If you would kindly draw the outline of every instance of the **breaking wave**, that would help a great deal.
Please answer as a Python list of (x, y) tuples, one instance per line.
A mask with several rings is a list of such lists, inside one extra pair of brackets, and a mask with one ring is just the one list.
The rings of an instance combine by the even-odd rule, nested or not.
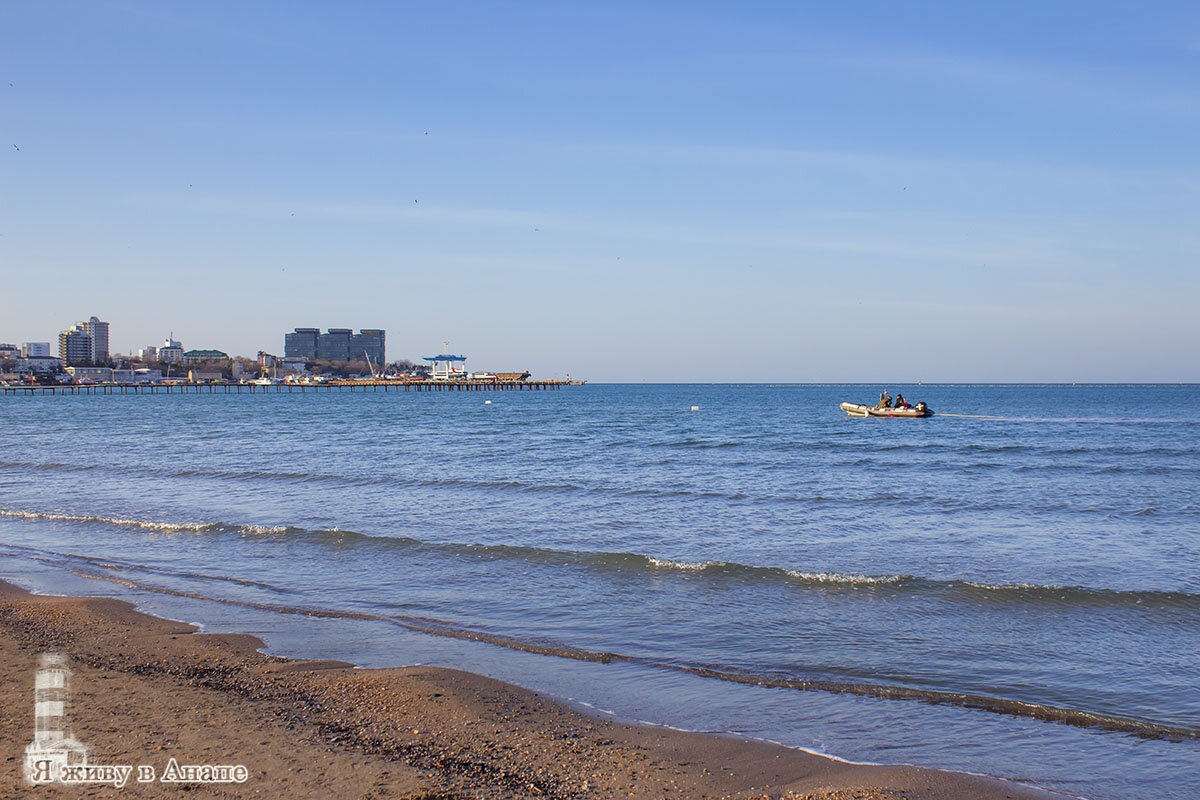
[(492, 633), (456, 623), (431, 617), (370, 613), (310, 606), (298, 606), (248, 601), (164, 588), (114, 576), (72, 569), (72, 573), (85, 578), (107, 581), (132, 589), (298, 616), (383, 622), (419, 633), (479, 642), (540, 655), (604, 664), (623, 662), (730, 682), (773, 688), (834, 693), (881, 699), (918, 701), (938, 705), (948, 705), (1069, 725), (1131, 734), (1142, 738), (1178, 741), (1200, 739), (1200, 728), (1169, 724), (1118, 715), (992, 696), (856, 680), (846, 681), (762, 674), (714, 665), (699, 665), (664, 659), (588, 649)]
[(222, 527), (220, 523), (187, 523), (143, 520), (128, 518), (45, 512), (34, 512), (10, 510), (0, 510), (0, 516), (33, 520), (100, 523), (114, 526), (166, 531), (197, 531), (216, 530)]
[(1126, 606), (1144, 609), (1183, 609), (1200, 611), (1200, 595), (1184, 591), (1120, 589), (1074, 585), (984, 582), (964, 578), (938, 579), (906, 574), (857, 574), (830, 570), (777, 565), (753, 565), (724, 560), (679, 559), (629, 552), (564, 550), (522, 545), (433, 542), (407, 537), (368, 534), (344, 529), (316, 529), (272, 525), (157, 521), (115, 517), (0, 509), (0, 517), (107, 525), (173, 533), (218, 534), (302, 539), (323, 546), (378, 548), (427, 555), (478, 560), (509, 560), (548, 566), (662, 576), (673, 574), (684, 580), (707, 580), (716, 583), (750, 585), (769, 583), (790, 586), (798, 590), (838, 592), (868, 591), (896, 596), (936, 593), (948, 601), (966, 603), (1015, 603), (1072, 606)]

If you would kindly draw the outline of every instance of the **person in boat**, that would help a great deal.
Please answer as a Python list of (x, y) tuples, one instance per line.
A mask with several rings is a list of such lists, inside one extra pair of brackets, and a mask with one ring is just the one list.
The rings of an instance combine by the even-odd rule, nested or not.
[(898, 393), (895, 398), (892, 407), (898, 409), (905, 408), (911, 408), (910, 404), (903, 398), (902, 394)]
[(877, 409), (888, 408), (892, 408), (892, 399), (887, 390), (885, 389), (881, 394), (878, 403), (873, 407)]

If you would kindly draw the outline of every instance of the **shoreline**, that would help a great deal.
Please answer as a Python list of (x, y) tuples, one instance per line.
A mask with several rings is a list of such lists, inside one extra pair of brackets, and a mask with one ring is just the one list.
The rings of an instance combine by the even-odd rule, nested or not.
[[(495, 679), (457, 670), (429, 666), (359, 669), (346, 662), (291, 660), (262, 653), (265, 643), (250, 634), (201, 633), (194, 625), (144, 614), (124, 600), (36, 595), (0, 579), (0, 662), (10, 679), (2, 683), (6, 764), (0, 794), (16, 797), (29, 790), (21, 775), (22, 755), (33, 734), (33, 675), (40, 652), (60, 651), (73, 671), (70, 713), (76, 737), (91, 747), (91, 764), (127, 764), (245, 764), (250, 778), (243, 784), (191, 784), (198, 797), (243, 797), (482, 798), (738, 798), (742, 800), (1044, 800), (1066, 796), (1001, 779), (908, 766), (865, 765), (765, 741), (628, 722)], [(119, 790), (109, 786), (96, 796), (163, 796), (161, 785), (129, 783)]]

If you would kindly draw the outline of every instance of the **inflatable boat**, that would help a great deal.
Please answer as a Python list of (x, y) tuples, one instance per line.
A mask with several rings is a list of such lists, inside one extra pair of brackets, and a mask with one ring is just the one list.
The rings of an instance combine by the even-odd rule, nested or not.
[(933, 415), (933, 411), (926, 406), (923, 402), (909, 408), (877, 408), (869, 405), (844, 402), (839, 407), (850, 416), (897, 417), (928, 417)]

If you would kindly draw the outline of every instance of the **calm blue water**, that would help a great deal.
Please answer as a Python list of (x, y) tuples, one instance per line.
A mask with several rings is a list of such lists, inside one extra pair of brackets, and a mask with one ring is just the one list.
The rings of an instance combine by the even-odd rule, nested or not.
[[(577, 386), (557, 392), (0, 397), (0, 575), (41, 591), (119, 595), (152, 612), (261, 636), (279, 654), (342, 658), (370, 666), (436, 662), (490, 674), (635, 718), (693, 729), (734, 731), (863, 761), (923, 764), (1008, 777), (1092, 798), (1196, 798), (1200, 789), (1200, 386), (892, 386), (942, 412), (1006, 418), (848, 419), (837, 407), (842, 400), (874, 401), (878, 386)], [(304, 609), (344, 616), (303, 616)]]

